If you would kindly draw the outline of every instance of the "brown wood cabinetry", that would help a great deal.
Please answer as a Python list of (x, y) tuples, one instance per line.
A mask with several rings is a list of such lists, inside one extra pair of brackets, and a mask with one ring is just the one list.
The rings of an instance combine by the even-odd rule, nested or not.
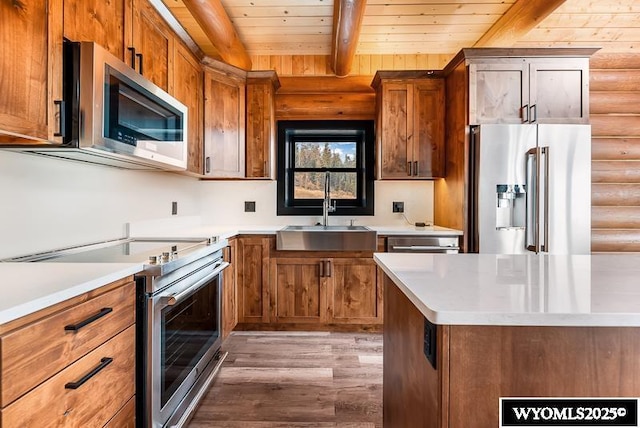
[(471, 124), (494, 123), (589, 123), (589, 73), (588, 58), (499, 58), (491, 59), (484, 58), (469, 60), (469, 116)]
[(444, 80), (437, 76), (427, 78), (429, 72), (389, 72), (379, 71), (371, 84), (377, 90), (377, 104), (376, 127), (378, 154), (378, 176), (382, 179), (418, 179), (442, 177), (444, 173)]
[(125, 409), (127, 405), (132, 406), (135, 389), (135, 287), (130, 277), (15, 321), (3, 326), (0, 338), (1, 381), (1, 426), (105, 426), (116, 414), (119, 426), (133, 426), (134, 411)]
[(280, 85), (278, 78), (274, 71), (256, 71), (247, 73), (246, 86), (246, 178), (273, 178), (275, 174), (275, 146), (276, 142), (275, 129), (275, 93)]
[(175, 36), (173, 32), (155, 8), (146, 0), (133, 0), (133, 13), (131, 39), (125, 55), (127, 57), (126, 62), (141, 74), (159, 87), (168, 92), (171, 73), (173, 69), (173, 60)]
[(62, 142), (58, 134), (60, 130), (60, 103), (62, 99), (62, 19), (63, 13), (62, 0), (36, 0), (28, 2), (0, 1), (0, 41), (0, 95), (0, 144), (9, 143), (24, 142), (23, 138)]
[(271, 275), (270, 282), (272, 290), (270, 294), (272, 313), (272, 322), (279, 323), (326, 323), (329, 317), (329, 309), (327, 299), (328, 275), (330, 268), (330, 261), (325, 259), (313, 257), (297, 258), (283, 258), (277, 257), (271, 259)]
[(236, 326), (238, 322), (238, 310), (237, 303), (238, 301), (237, 276), (236, 272), (238, 264), (236, 260), (237, 254), (237, 239), (230, 239), (228, 245), (224, 250), (224, 259), (231, 264), (224, 270), (223, 275), (222, 308), (222, 340), (226, 339), (230, 333)]
[(236, 260), (237, 266), (238, 308), (238, 323), (269, 323), (269, 265), (270, 249), (274, 240), (272, 236), (245, 236), (238, 238), (237, 243), (238, 248)]
[(385, 275), (385, 302), (383, 400), (384, 426), (440, 428), (499, 427), (499, 397), (633, 397), (639, 394), (637, 354), (640, 344), (638, 328), (628, 327), (497, 326), (493, 325), (436, 325), (436, 362), (434, 368), (424, 354), (425, 328), (425, 317), (397, 286)]
[(197, 174), (203, 174), (203, 150), (203, 71), (198, 59), (181, 43), (176, 40), (173, 66), (172, 81), (169, 92), (177, 99), (188, 107), (188, 148), (187, 171)]
[(245, 72), (230, 66), (211, 60), (205, 68), (204, 79), (204, 128), (205, 176), (215, 178), (240, 178), (245, 176)]
[(64, 37), (73, 41), (94, 41), (118, 58), (125, 61), (126, 44), (130, 36), (131, 20), (131, 0), (115, 0), (103, 2), (96, 2), (92, 0), (64, 0)]
[(272, 322), (284, 324), (311, 323), (328, 325), (332, 324), (373, 325), (382, 323), (382, 293), (379, 285), (377, 267), (373, 259), (366, 257), (349, 257), (348, 252), (341, 257), (320, 257), (316, 255), (308, 255), (302, 252), (287, 252), (286, 256), (278, 256), (271, 259), (271, 296)]

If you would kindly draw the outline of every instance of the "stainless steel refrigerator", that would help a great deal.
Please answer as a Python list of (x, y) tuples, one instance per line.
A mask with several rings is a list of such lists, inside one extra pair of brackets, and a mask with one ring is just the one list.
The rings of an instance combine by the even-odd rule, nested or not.
[(518, 254), (530, 252), (560, 254), (590, 254), (591, 212), (591, 134), (590, 125), (524, 125), (481, 125), (472, 127), (469, 157), (470, 186), (469, 191), (469, 226), (471, 252), (502, 254)]

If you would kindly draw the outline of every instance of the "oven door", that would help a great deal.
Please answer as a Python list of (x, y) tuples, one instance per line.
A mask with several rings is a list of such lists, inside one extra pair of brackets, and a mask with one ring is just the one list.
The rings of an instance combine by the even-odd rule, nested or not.
[(225, 262), (216, 261), (181, 280), (156, 295), (150, 297), (151, 301), (147, 308), (147, 320), (150, 324), (146, 340), (146, 399), (151, 411), (152, 427), (164, 427), (178, 409), (184, 407), (180, 404), (198, 382), (200, 377), (210, 372), (214, 357), (220, 347), (222, 271), (229, 265)]

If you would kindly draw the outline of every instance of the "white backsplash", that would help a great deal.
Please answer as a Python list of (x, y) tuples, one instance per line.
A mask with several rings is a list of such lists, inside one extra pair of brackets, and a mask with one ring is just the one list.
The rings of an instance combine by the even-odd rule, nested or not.
[[(126, 223), (171, 217), (171, 201), (178, 201), (178, 216), (200, 216), (203, 224), (220, 225), (264, 225), (313, 224), (321, 220), (321, 216), (276, 216), (276, 182), (255, 180), (231, 181), (199, 181), (189, 177), (168, 173), (131, 171), (4, 151), (0, 151), (0, 259), (60, 248), (97, 242), (127, 236)], [(392, 201), (405, 202), (405, 215), (410, 222), (431, 222), (433, 218), (433, 183), (429, 181), (376, 181), (375, 186), (375, 216), (330, 216), (330, 224), (348, 224), (352, 217), (360, 225), (406, 225), (403, 215), (392, 213)], [(256, 201), (256, 213), (244, 213), (244, 201)]]
[[(204, 224), (237, 225), (266, 225), (311, 224), (321, 221), (321, 216), (276, 216), (276, 181), (251, 181), (203, 181), (199, 183), (200, 213)], [(329, 224), (349, 224), (350, 219), (355, 218), (355, 224), (366, 225), (396, 225), (407, 224), (402, 214), (392, 213), (392, 201), (404, 201), (404, 214), (411, 223), (420, 222), (433, 222), (433, 181), (375, 181), (375, 216), (330, 216)], [(244, 212), (244, 201), (256, 201), (256, 212)]]
[(169, 173), (131, 171), (12, 152), (0, 151), (0, 250), (0, 259), (70, 246), (102, 241), (126, 236), (125, 223), (171, 215), (171, 201), (178, 201), (178, 215), (199, 215), (200, 204), (197, 199), (199, 182), (192, 178)]

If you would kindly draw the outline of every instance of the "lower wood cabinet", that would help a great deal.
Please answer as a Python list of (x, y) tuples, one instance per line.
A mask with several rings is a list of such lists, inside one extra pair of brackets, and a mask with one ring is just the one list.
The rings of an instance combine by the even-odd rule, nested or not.
[(269, 323), (269, 255), (273, 237), (247, 236), (238, 239), (236, 260), (237, 266), (238, 306), (238, 323)]
[(280, 323), (320, 323), (327, 322), (330, 317), (330, 309), (327, 290), (329, 277), (329, 261), (321, 258), (272, 258), (270, 265), (270, 282), (271, 290), (270, 294), (272, 314), (271, 322)]
[(376, 263), (371, 258), (307, 257), (277, 257), (271, 259), (270, 291), (271, 323), (357, 324), (380, 324), (382, 320), (381, 306), (382, 296)]
[(224, 259), (231, 264), (223, 271), (222, 298), (222, 340), (226, 339), (230, 333), (236, 326), (238, 322), (238, 294), (236, 281), (237, 277), (237, 268), (238, 264), (235, 260), (237, 256), (237, 239), (231, 239), (224, 251)]
[(234, 260), (236, 272), (238, 319), (240, 329), (312, 329), (316, 330), (331, 329), (375, 329), (382, 325), (383, 315), (382, 274), (372, 258), (372, 253), (284, 251), (275, 250), (275, 237), (271, 235), (246, 235), (237, 238), (237, 255)]
[(135, 391), (135, 286), (130, 277), (0, 326), (0, 402), (0, 427), (32, 426), (101, 427), (115, 419), (119, 427), (134, 426), (135, 411), (125, 406), (133, 406)]

